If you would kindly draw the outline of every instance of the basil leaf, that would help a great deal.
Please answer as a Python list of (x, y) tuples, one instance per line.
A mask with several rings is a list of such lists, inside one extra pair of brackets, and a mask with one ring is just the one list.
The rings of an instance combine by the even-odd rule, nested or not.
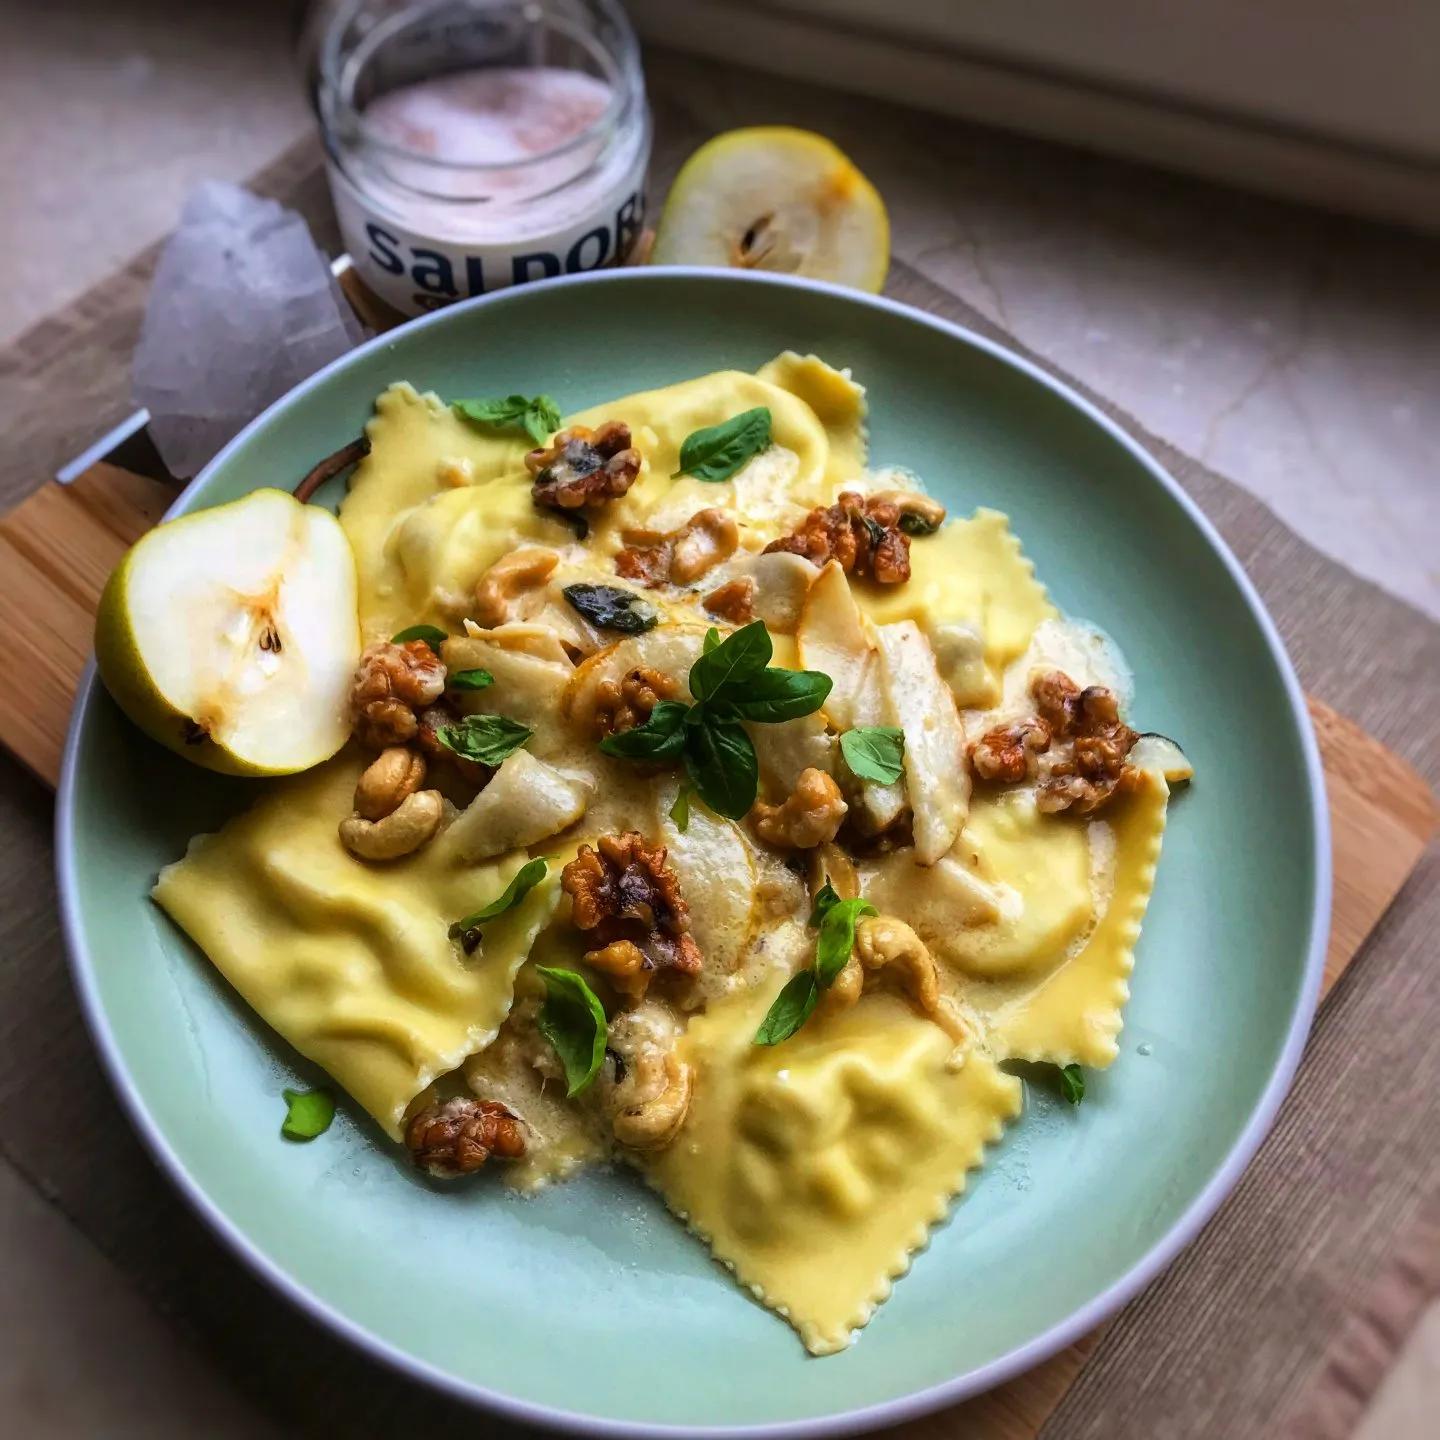
[(904, 733), (899, 727), (861, 727), (841, 733), (840, 748), (846, 764), (856, 777), (885, 785), (893, 784), (903, 775)]
[(914, 511), (901, 511), (898, 522), (899, 528), (908, 535), (915, 537), (922, 537), (932, 535), (938, 531), (939, 525), (927, 519)]
[(288, 1108), (280, 1132), (287, 1140), (308, 1141), (324, 1133), (333, 1121), (336, 1111), (335, 1102), (329, 1091), (322, 1089), (299, 1091), (287, 1088), (281, 1092)]
[(504, 430), (520, 430), (528, 433), (537, 445), (544, 445), (552, 432), (560, 427), (561, 417), (557, 404), (550, 396), (543, 394), (533, 397), (513, 394), (509, 396), (455, 401), (451, 408), (462, 418), (481, 427)]
[(391, 643), (400, 644), (416, 640), (423, 640), (438, 656), (441, 646), (448, 637), (447, 632), (435, 626), (424, 624), (418, 624), (401, 630), (391, 637)]
[(816, 951), (815, 972), (818, 987), (823, 991), (832, 984), (849, 959), (854, 945), (856, 922), (862, 915), (873, 915), (878, 913), (874, 906), (862, 898), (839, 901), (827, 909), (821, 919)]
[(686, 474), (707, 482), (723, 482), (735, 475), (748, 461), (771, 445), (771, 411), (765, 407), (755, 407), (716, 425), (692, 432), (680, 447), (679, 468), (671, 478)]
[(489, 671), (482, 668), (474, 668), (451, 673), (447, 680), (447, 687), (459, 691), (476, 691), (486, 688), (494, 683), (494, 677)]
[(518, 905), (545, 876), (548, 868), (547, 857), (538, 857), (530, 860), (517, 871), (500, 895), (480, 909), (451, 924), (448, 930), (449, 939), (461, 939), (468, 953), (479, 943), (479, 927)]
[(758, 789), (758, 762), (751, 739), (737, 720), (719, 715), (702, 713), (700, 723), (685, 726), (684, 757), (687, 775), (704, 803), (720, 815), (737, 820), (746, 815), (754, 803)]
[(736, 685), (730, 699), (734, 712), (743, 719), (760, 722), (777, 723), (811, 714), (822, 706), (833, 685), (831, 677), (820, 672), (786, 670), (778, 668), (767, 668), (741, 688)]
[(628, 590), (601, 584), (577, 583), (562, 588), (565, 598), (582, 616), (598, 627), (629, 635), (639, 634), (650, 629), (657, 623), (658, 617), (655, 611), (641, 602), (641, 597)]
[(811, 929), (818, 927), (828, 911), (840, 902), (841, 897), (833, 887), (827, 874), (821, 889), (816, 894), (811, 914), (807, 923)]
[(435, 734), (441, 743), (458, 755), (495, 768), (510, 754), (524, 745), (533, 733), (530, 728), (501, 715), (489, 714), (472, 714), (464, 717), (456, 723), (438, 728)]
[(807, 969), (793, 976), (778, 994), (756, 1032), (752, 1044), (768, 1046), (775, 1045), (787, 1039), (801, 1027), (815, 1008), (819, 994), (813, 972)]
[(1086, 1085), (1084, 1071), (1080, 1065), (1072, 1063), (1061, 1068), (1059, 1073), (1062, 1093), (1066, 1101), (1072, 1105), (1078, 1105), (1083, 1101)]
[(536, 971), (545, 981), (547, 994), (536, 1023), (539, 1030), (555, 1050), (565, 1071), (568, 1098), (579, 1094), (592, 1083), (604, 1060), (607, 1031), (606, 1015), (598, 998), (583, 978), (575, 971), (537, 966)]
[(703, 643), (702, 654), (708, 655), (722, 643), (719, 630), (713, 626), (708, 628)]
[(675, 800), (668, 812), (669, 817), (680, 833), (687, 833), (690, 816), (690, 800), (693, 793), (693, 786), (687, 781), (681, 783)]
[(723, 693), (759, 676), (766, 669), (773, 654), (773, 645), (763, 622), (757, 620), (734, 632), (722, 641), (712, 646), (707, 639), (705, 652), (693, 664), (689, 672), (689, 687), (696, 700), (719, 699)]
[(877, 549), (883, 544), (886, 534), (885, 528), (867, 514), (862, 513), (859, 517), (864, 525), (871, 547)]
[(648, 719), (641, 725), (604, 737), (598, 744), (603, 753), (616, 757), (635, 760), (665, 761), (679, 758), (685, 746), (685, 719), (690, 708), (681, 702), (666, 700), (657, 703)]

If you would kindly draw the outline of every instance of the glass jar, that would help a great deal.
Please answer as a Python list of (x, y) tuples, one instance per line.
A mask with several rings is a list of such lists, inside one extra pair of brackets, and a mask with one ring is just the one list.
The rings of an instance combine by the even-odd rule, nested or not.
[(407, 315), (526, 281), (595, 269), (624, 260), (643, 229), (650, 123), (636, 38), (617, 0), (350, 0), (335, 7), (320, 38), (315, 97), (326, 148), (329, 179), (343, 237), (360, 277), (384, 300)]

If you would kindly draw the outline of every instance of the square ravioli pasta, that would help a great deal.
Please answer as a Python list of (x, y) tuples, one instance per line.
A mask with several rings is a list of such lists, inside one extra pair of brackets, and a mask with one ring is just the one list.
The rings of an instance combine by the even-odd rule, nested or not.
[[(494, 1172), (526, 1191), (612, 1160), (637, 1171), (750, 1294), (790, 1323), (817, 1356), (851, 1345), (1022, 1108), (1023, 1086), (1006, 1061), (1103, 1068), (1114, 1061), (1142, 922), (1154, 882), (1172, 789), (1191, 774), (1174, 742), (1130, 728), (1135, 685), (1114, 641), (1056, 606), (1003, 513), (983, 507), (955, 517), (908, 471), (871, 465), (864, 387), (816, 357), (786, 352), (752, 374), (729, 369), (595, 405), (564, 420), (548, 395), (450, 404), (398, 381), (379, 397), (339, 521), (355, 559), (363, 655), (341, 706), (351, 743), (307, 773), (265, 782), (256, 803), (161, 873), (154, 897), (272, 1029), (331, 1075), (419, 1167), (438, 1180)], [(426, 824), (395, 827), (408, 805)]]
[(757, 1047), (752, 1037), (779, 985), (760, 986), (692, 1021), (679, 1049), (695, 1074), (695, 1095), (687, 1123), (677, 1141), (643, 1165), (648, 1180), (743, 1286), (792, 1325), (812, 1354), (828, 1354), (846, 1347), (910, 1264), (986, 1152), (1021, 1108), (1021, 1086), (976, 1045), (957, 1049), (947, 1034), (892, 995), (874, 992), (846, 1011), (821, 1013), (783, 1046)]

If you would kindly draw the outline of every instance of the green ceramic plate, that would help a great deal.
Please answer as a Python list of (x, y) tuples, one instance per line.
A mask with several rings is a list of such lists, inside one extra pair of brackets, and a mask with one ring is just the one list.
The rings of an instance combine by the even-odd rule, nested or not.
[[(748, 1299), (649, 1194), (626, 1176), (596, 1174), (524, 1201), (489, 1183), (434, 1189), (414, 1178), (353, 1107), (315, 1144), (280, 1141), (281, 1087), (316, 1075), (261, 1026), (146, 896), (157, 870), (258, 793), (259, 784), (211, 777), (142, 739), (89, 678), (74, 712), (59, 803), (59, 864), (66, 930), (80, 993), (116, 1087), (161, 1164), (215, 1229), (280, 1291), (376, 1355), (453, 1392), (525, 1419), (617, 1435), (747, 1427), (796, 1435), (880, 1425), (961, 1399), (1031, 1365), (1090, 1328), (1152, 1278), (1201, 1227), (1255, 1150), (1292, 1075), (1317, 991), (1329, 908), (1328, 846), (1321, 772), (1299, 689), (1269, 618), (1221, 541), (1158, 466), (1080, 398), (985, 340), (901, 306), (817, 285), (698, 271), (634, 270), (528, 287), (443, 311), (358, 349), (279, 402), (225, 449), (173, 509), (180, 514), (294, 478), (359, 432), (380, 389), (401, 377), (445, 395), (551, 391), (566, 410), (727, 366), (753, 368), (784, 348), (818, 352), (868, 385), (873, 456), (914, 468), (955, 513), (983, 503), (1006, 510), (1058, 604), (1116, 636), (1137, 673), (1136, 723), (1180, 738), (1199, 776), (1175, 801), (1117, 1060), (1073, 1111), (1031, 1088), (1025, 1113), (856, 1345), (840, 1357), (809, 1359), (784, 1323)], [(418, 1234), (448, 1262), (419, 1281), (397, 1237)], [(637, 1363), (636, 1339), (664, 1329), (664, 1364)]]

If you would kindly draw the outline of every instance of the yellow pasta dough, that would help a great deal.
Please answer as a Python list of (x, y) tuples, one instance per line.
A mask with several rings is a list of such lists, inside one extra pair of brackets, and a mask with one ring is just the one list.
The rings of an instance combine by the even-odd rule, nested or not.
[[(786, 353), (757, 375), (725, 371), (615, 400), (568, 417), (566, 424), (596, 427), (612, 418), (626, 422), (643, 457), (642, 474), (622, 501), (593, 516), (592, 552), (607, 554), (619, 547), (621, 530), (631, 527), (675, 529), (704, 507), (724, 506), (739, 512), (759, 543), (781, 533), (810, 506), (827, 503), (842, 483), (858, 473), (865, 459), (864, 390), (818, 359)], [(460, 418), (437, 397), (401, 383), (381, 394), (366, 432), (372, 449), (358, 467), (339, 517), (357, 555), (363, 636), (378, 640), (416, 622), (443, 623), (461, 615), (479, 577), (499, 558), (525, 543), (562, 547), (575, 538), (570, 526), (534, 507), (524, 457), (533, 444), (526, 435), (480, 428)], [(770, 409), (773, 445), (728, 482), (714, 484), (675, 474), (685, 437), (759, 405)]]
[(470, 957), (446, 934), (449, 923), (495, 899), (527, 857), (521, 852), (486, 865), (463, 864), (440, 840), (401, 860), (374, 866), (354, 858), (337, 839), (337, 817), (347, 814), (361, 763), (348, 753), (304, 775), (274, 784), (257, 804), (214, 834), (196, 837), (184, 858), (162, 871), (153, 895), (259, 1014), (304, 1056), (322, 1066), (396, 1139), (409, 1101), (492, 1040), (510, 1007), (514, 975), (557, 904), (558, 863), (519, 906), (485, 926), (482, 950)]
[(981, 637), (984, 666), (973, 689), (955, 696), (961, 706), (987, 707), (999, 702), (1004, 668), (1024, 653), (1037, 626), (1044, 620), (1059, 616), (1003, 513), (981, 507), (971, 518), (950, 520), (935, 535), (911, 544), (911, 579), (903, 585), (883, 587), (863, 582), (855, 586), (858, 602), (877, 625), (912, 618), (934, 640), (938, 626), (960, 623), (972, 627)]
[(645, 1167), (651, 1182), (744, 1286), (793, 1325), (810, 1351), (822, 1355), (845, 1347), (889, 1293), (973, 1169), (1021, 1106), (1021, 1087), (978, 1048), (953, 1058), (951, 1038), (894, 996), (876, 991), (840, 1014), (817, 1013), (795, 1036), (777, 1047), (755, 1047), (752, 1035), (781, 984), (776, 981), (717, 1006), (691, 1023), (680, 1052), (696, 1069), (696, 1091), (689, 1119), (678, 1140)]
[(1139, 771), (1136, 785), (1110, 803), (1093, 824), (1092, 844), (1104, 847), (1103, 901), (1097, 921), (1080, 946), (1036, 989), (1016, 994), (972, 995), (972, 1002), (987, 1016), (994, 1052), (1003, 1057), (1106, 1068), (1115, 1058), (1137, 940), (1153, 886), (1164, 833), (1169, 790), (1159, 773)]

